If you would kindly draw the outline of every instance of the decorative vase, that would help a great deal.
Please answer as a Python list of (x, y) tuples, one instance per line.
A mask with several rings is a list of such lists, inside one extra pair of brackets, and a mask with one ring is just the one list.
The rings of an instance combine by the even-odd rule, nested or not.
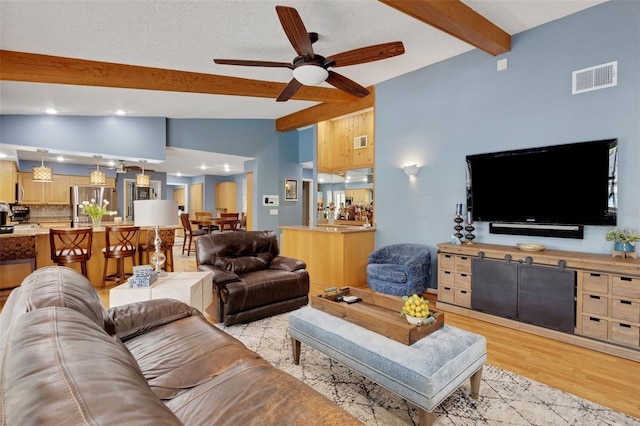
[(636, 250), (635, 246), (630, 243), (626, 243), (616, 242), (614, 244), (614, 250), (616, 251), (628, 253), (626, 252), (635, 252)]
[(94, 216), (96, 217), (92, 217), (93, 227), (94, 228), (98, 228), (101, 226), (101, 222), (102, 216)]

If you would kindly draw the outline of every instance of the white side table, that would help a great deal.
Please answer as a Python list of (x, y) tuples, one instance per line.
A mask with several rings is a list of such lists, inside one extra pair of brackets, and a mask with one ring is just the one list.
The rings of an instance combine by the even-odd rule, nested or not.
[(163, 298), (169, 298), (181, 301), (203, 312), (213, 302), (212, 275), (210, 272), (177, 272), (169, 274), (165, 277), (159, 278), (155, 283), (148, 287), (137, 287), (133, 288), (127, 283), (122, 284), (110, 290), (109, 305), (111, 307), (142, 301)]

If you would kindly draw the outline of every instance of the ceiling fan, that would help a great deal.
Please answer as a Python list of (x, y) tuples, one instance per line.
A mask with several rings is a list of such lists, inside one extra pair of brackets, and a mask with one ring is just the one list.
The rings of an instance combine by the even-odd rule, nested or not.
[(130, 171), (148, 171), (153, 172), (154, 170), (144, 167), (144, 163), (142, 167), (135, 165), (131, 165), (127, 166), (124, 160), (119, 160), (119, 162), (117, 166), (113, 167), (106, 167), (109, 169), (115, 169), (116, 173), (118, 174), (122, 173), (126, 173)]
[(280, 102), (289, 100), (302, 85), (314, 86), (324, 81), (345, 92), (360, 98), (367, 96), (370, 92), (364, 87), (344, 76), (328, 69), (332, 67), (347, 66), (361, 64), (385, 59), (403, 54), (404, 50), (403, 43), (399, 41), (368, 46), (325, 57), (314, 53), (312, 46), (318, 39), (318, 34), (307, 31), (296, 9), (283, 6), (275, 6), (281, 24), (291, 44), (298, 55), (291, 63), (253, 60), (214, 59), (215, 64), (268, 67), (281, 67), (293, 70), (293, 78), (280, 93), (276, 100)]

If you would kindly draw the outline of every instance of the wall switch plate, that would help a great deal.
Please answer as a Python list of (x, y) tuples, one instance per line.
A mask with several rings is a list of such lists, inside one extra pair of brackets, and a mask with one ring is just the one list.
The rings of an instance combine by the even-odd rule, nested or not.
[(508, 59), (506, 58), (504, 58), (497, 61), (497, 71), (502, 71), (507, 69), (508, 65)]
[(278, 209), (270, 209), (270, 215), (275, 216), (279, 215), (278, 214)]

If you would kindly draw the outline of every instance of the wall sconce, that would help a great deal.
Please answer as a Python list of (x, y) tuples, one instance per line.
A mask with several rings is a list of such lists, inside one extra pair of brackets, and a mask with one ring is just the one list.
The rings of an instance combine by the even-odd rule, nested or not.
[(35, 182), (52, 182), (52, 168), (44, 166), (44, 154), (49, 151), (45, 149), (37, 149), (37, 153), (38, 152), (42, 153), (42, 159), (41, 166), (33, 166), (33, 175), (32, 180)]
[(150, 187), (150, 176), (144, 174), (144, 165), (145, 161), (141, 159), (142, 167), (142, 173), (136, 175), (136, 186), (141, 187)]
[(96, 158), (98, 162), (97, 163), (97, 169), (94, 171), (90, 171), (90, 184), (93, 185), (106, 185), (106, 176), (105, 172), (100, 171), (99, 168), (99, 159), (103, 157), (100, 155), (94, 155), (94, 158)]
[(416, 164), (411, 164), (413, 165), (408, 165), (403, 167), (403, 169), (406, 175), (411, 178), (416, 176), (421, 168)]

